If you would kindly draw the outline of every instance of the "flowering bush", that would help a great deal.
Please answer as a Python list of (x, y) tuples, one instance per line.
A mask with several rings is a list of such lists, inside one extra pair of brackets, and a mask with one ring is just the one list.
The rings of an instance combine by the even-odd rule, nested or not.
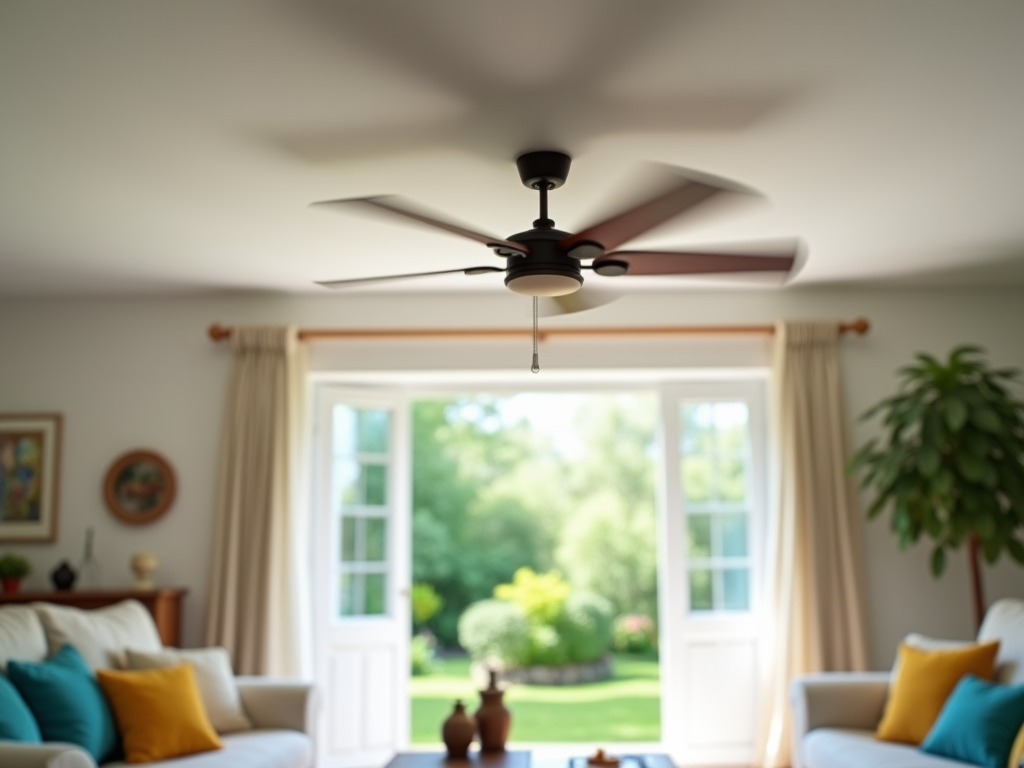
[(625, 614), (616, 619), (612, 630), (613, 646), (617, 652), (636, 653), (650, 653), (656, 649), (657, 643), (657, 633), (653, 620), (648, 616), (640, 614)]

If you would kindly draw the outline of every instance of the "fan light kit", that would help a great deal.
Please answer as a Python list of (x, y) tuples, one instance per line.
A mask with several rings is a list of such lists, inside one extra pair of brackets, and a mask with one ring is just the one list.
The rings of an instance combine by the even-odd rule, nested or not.
[(677, 252), (617, 250), (621, 245), (722, 193), (748, 193), (752, 191), (722, 179), (676, 168), (673, 183), (647, 199), (575, 234), (556, 229), (548, 214), (548, 193), (566, 183), (572, 158), (558, 151), (532, 151), (519, 156), (516, 163), (523, 185), (539, 192), (539, 216), (531, 229), (499, 239), (442, 219), (394, 196), (365, 197), (318, 202), (313, 205), (344, 209), (363, 206), (427, 225), (484, 244), (506, 263), (502, 266), (487, 265), (418, 273), (317, 282), (327, 288), (340, 288), (372, 282), (453, 273), (467, 274), (505, 273), (504, 284), (515, 293), (534, 297), (534, 373), (539, 371), (537, 352), (538, 297), (552, 298), (565, 313), (602, 304), (562, 300), (584, 287), (583, 269), (605, 278), (640, 276), (759, 272), (790, 273), (796, 261), (797, 243), (787, 244), (785, 253), (770, 255), (702, 250)]

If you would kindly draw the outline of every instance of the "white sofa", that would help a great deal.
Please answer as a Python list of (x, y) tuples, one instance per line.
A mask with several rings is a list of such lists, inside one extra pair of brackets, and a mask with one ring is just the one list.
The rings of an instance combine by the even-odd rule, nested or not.
[[(313, 768), (315, 752), (313, 738), (317, 701), (315, 686), (304, 682), (256, 677), (235, 677), (241, 703), (254, 728), (221, 734), (223, 749), (147, 764), (154, 768)], [(60, 648), (72, 633), (74, 643), (93, 667), (121, 667), (124, 650), (159, 651), (159, 638), (147, 610), (134, 600), (118, 605), (118, 611), (106, 615), (116, 619), (95, 621), (108, 608), (92, 612), (38, 604), (28, 607), (20, 606), (0, 607), (0, 672), (5, 672), (8, 660), (39, 662)], [(5, 768), (98, 768), (91, 756), (77, 746), (57, 743), (27, 744), (0, 741), (0, 767)], [(55, 610), (59, 610), (64, 626), (59, 626), (52, 620)], [(104, 763), (104, 768), (123, 768), (125, 762)]]
[[(890, 672), (828, 673), (800, 677), (793, 681), (790, 691), (794, 727), (792, 768), (961, 768), (966, 764), (927, 754), (913, 746), (877, 740), (874, 736), (886, 703), (890, 678)], [(1005, 684), (1024, 685), (1024, 600), (1004, 599), (993, 604), (988, 611), (978, 635), (978, 641), (1001, 640), (997, 661), (997, 680)]]

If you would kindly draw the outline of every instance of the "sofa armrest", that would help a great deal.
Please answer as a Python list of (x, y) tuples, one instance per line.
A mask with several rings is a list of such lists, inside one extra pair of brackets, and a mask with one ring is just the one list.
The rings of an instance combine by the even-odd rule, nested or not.
[(875, 730), (881, 719), (888, 694), (890, 673), (886, 672), (835, 673), (823, 673), (798, 677), (790, 683), (790, 702), (793, 709), (794, 747), (799, 744), (805, 734), (819, 727), (830, 727)]
[(282, 728), (300, 731), (313, 737), (319, 703), (316, 687), (313, 683), (291, 679), (272, 678), (259, 676), (240, 676), (235, 678), (244, 709), (257, 728)]
[(58, 743), (30, 744), (0, 741), (0, 765), (4, 768), (97, 768), (96, 764), (89, 754), (75, 745)]

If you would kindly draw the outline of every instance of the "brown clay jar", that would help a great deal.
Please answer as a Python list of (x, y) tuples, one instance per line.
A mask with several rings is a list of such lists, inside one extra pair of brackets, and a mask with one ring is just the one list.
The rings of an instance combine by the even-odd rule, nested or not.
[(511, 723), (511, 713), (503, 704), (503, 691), (497, 687), (497, 673), (491, 669), (488, 689), (480, 692), (482, 702), (480, 707), (475, 714), (480, 743), (480, 752), (503, 752), (509, 735)]
[(476, 730), (476, 724), (473, 718), (465, 712), (465, 708), (461, 700), (457, 700), (452, 713), (444, 722), (442, 728), (442, 739), (446, 746), (449, 758), (466, 758)]

